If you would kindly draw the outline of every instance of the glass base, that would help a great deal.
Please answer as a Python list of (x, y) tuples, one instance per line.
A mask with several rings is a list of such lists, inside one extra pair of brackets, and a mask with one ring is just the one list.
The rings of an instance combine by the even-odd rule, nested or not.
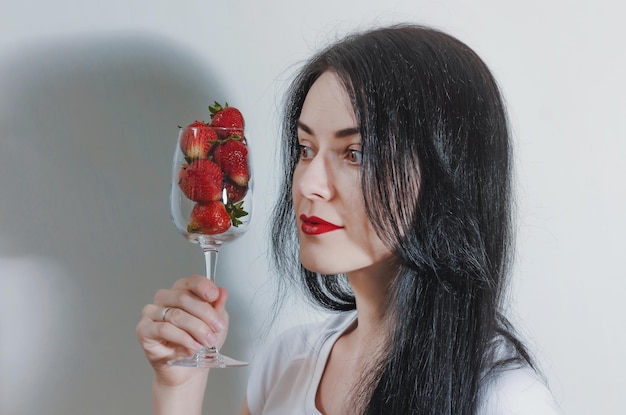
[(204, 347), (193, 355), (189, 357), (177, 360), (168, 361), (168, 365), (200, 368), (215, 368), (238, 367), (247, 366), (249, 362), (238, 361), (227, 356), (220, 354), (215, 347)]

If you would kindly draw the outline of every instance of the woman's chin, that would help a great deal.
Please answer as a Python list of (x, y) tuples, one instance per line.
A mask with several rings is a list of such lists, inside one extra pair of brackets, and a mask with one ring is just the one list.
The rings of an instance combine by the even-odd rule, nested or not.
[(345, 271), (344, 267), (333, 266), (333, 264), (328, 261), (313, 259), (305, 257), (301, 257), (301, 263), (303, 267), (307, 270), (311, 272), (328, 275), (332, 275), (344, 273)]

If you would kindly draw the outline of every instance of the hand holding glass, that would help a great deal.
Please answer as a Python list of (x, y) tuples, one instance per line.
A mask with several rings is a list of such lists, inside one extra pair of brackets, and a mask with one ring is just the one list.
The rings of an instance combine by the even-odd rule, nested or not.
[[(170, 197), (170, 207), (171, 217), (178, 231), (188, 240), (199, 245), (203, 251), (205, 256), (207, 278), (214, 281), (218, 253), (223, 243), (233, 240), (246, 231), (250, 220), (252, 207), (252, 183), (249, 162), (249, 150), (243, 129), (232, 129), (212, 127), (205, 124), (194, 126), (195, 123), (187, 127), (180, 129), (174, 156)], [(195, 367), (226, 367), (247, 365), (247, 363), (238, 361), (223, 355), (214, 346), (201, 348), (193, 355), (183, 359), (167, 362), (172, 365)]]

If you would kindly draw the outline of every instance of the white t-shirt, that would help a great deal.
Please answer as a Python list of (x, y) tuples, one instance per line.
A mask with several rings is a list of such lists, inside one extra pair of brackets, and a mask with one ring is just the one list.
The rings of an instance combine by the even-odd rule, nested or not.
[[(321, 415), (315, 404), (316, 393), (330, 352), (335, 342), (356, 320), (356, 312), (347, 312), (333, 316), (323, 322), (294, 327), (284, 332), (273, 343), (267, 353), (255, 362), (247, 387), (247, 402), (251, 415)], [(534, 370), (528, 366), (504, 371), (489, 381), (480, 413), (484, 415), (554, 415), (560, 413), (550, 392)]]

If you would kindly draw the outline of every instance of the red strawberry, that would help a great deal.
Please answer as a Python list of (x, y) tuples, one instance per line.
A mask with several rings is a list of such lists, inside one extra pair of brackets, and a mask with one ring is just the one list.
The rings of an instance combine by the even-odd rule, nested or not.
[(226, 232), (231, 227), (231, 219), (224, 204), (220, 201), (214, 201), (212, 202), (196, 204), (192, 210), (189, 223), (187, 229), (189, 233), (214, 235)]
[(223, 139), (233, 135), (243, 138), (243, 133), (245, 125), (244, 119), (241, 113), (237, 108), (228, 106), (227, 102), (223, 108), (218, 102), (215, 102), (213, 106), (208, 106), (211, 114), (211, 124), (214, 128), (223, 129), (224, 132), (220, 134)]
[(180, 141), (181, 152), (190, 159), (203, 158), (207, 158), (211, 146), (218, 138), (217, 134), (213, 128), (204, 122), (196, 121), (182, 130)]
[(183, 175), (185, 174), (185, 170), (187, 169), (189, 165), (187, 164), (183, 164), (180, 169), (178, 173), (178, 182), (180, 185)]
[(224, 179), (224, 189), (226, 190), (227, 198), (227, 203), (236, 203), (242, 200), (245, 196), (247, 192), (248, 188), (247, 186), (240, 186), (234, 183), (228, 179)]
[(223, 173), (219, 166), (207, 159), (200, 159), (194, 161), (190, 164), (181, 168), (179, 186), (188, 199), (198, 202), (205, 202), (221, 200), (222, 196), (222, 191)]
[(227, 176), (235, 183), (240, 186), (247, 186), (250, 176), (248, 167), (247, 156), (248, 151), (246, 146), (241, 140), (229, 140), (215, 148), (213, 159), (222, 169)]

